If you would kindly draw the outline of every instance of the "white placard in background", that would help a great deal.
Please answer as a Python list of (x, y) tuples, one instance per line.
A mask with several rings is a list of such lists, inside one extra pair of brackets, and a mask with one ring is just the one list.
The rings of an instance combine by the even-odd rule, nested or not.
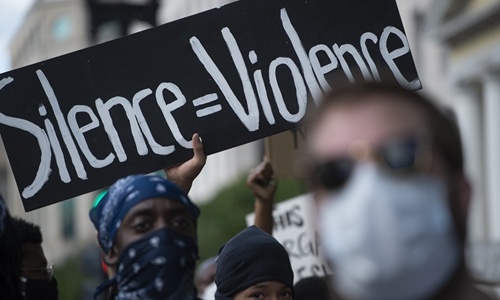
[[(294, 274), (294, 279), (295, 283), (304, 278), (315, 276), (322, 277), (332, 273), (331, 269), (326, 262), (321, 252), (319, 237), (315, 229), (314, 222), (314, 203), (310, 194), (305, 194), (276, 204), (273, 212), (274, 222), (273, 235), (286, 249), (289, 254)], [(248, 226), (253, 225), (254, 221), (254, 213), (246, 215), (246, 221)]]

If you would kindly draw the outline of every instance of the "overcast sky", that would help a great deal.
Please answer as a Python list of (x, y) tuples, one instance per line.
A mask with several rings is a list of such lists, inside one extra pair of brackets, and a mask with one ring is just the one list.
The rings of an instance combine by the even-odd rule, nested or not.
[(35, 0), (0, 0), (0, 73), (2, 73), (11, 70), (10, 64), (8, 44), (14, 33), (23, 19), (29, 8), (34, 1)]

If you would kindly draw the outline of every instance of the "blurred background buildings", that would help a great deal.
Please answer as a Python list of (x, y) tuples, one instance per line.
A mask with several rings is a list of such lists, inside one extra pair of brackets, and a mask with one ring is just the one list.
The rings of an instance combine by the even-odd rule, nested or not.
[[(500, 281), (500, 181), (500, 132), (500, 0), (397, 0), (398, 5), (423, 86), (423, 92), (432, 96), (454, 112), (462, 132), (466, 159), (466, 170), (473, 184), (473, 198), (469, 228), (471, 263), (477, 276), (484, 281)], [(11, 65), (13, 69), (56, 56), (122, 36), (123, 26), (116, 22), (103, 22), (90, 36), (88, 12), (89, 4), (108, 4), (125, 3), (137, 5), (158, 5), (155, 23), (161, 24), (231, 2), (227, 0), (36, 0), (26, 14), (10, 43)], [(68, 255), (77, 253), (89, 245), (95, 244), (95, 232), (88, 218), (88, 211), (95, 197), (93, 193), (31, 212), (25, 213), (4, 151), (0, 151), (0, 190), (6, 197), (12, 213), (40, 225), (44, 236), (44, 247), (49, 259), (57, 264), (64, 262)], [(191, 195), (199, 203), (210, 198), (223, 186), (258, 163), (263, 155), (262, 143), (256, 142), (211, 156), (203, 172), (195, 182)], [(136, 20), (127, 24), (127, 33), (133, 33), (151, 27), (150, 21)]]

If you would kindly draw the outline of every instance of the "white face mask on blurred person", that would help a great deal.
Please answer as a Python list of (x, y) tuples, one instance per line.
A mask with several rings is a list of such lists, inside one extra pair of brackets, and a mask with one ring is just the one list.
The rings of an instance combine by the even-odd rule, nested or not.
[(454, 232), (452, 219), (447, 206), (447, 190), (443, 182), (436, 178), (419, 174), (396, 176), (378, 166), (366, 163), (355, 166), (347, 183), (337, 192), (333, 192), (319, 209), (318, 228), (326, 255), (334, 264), (334, 283), (340, 293), (349, 298), (362, 300), (423, 299), (435, 293), (448, 281), (459, 265), (461, 255), (459, 245)]

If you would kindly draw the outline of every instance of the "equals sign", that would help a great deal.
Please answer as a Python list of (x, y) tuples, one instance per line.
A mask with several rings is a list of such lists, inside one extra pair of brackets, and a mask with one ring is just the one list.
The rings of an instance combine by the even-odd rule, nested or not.
[[(211, 94), (209, 94), (196, 99), (192, 101), (193, 105), (196, 107), (213, 102), (214, 101), (218, 100), (218, 95), (215, 93)], [(201, 109), (197, 110), (196, 113), (197, 117), (204, 117), (211, 114), (221, 111), (222, 107), (219, 103), (216, 105), (211, 106)]]

